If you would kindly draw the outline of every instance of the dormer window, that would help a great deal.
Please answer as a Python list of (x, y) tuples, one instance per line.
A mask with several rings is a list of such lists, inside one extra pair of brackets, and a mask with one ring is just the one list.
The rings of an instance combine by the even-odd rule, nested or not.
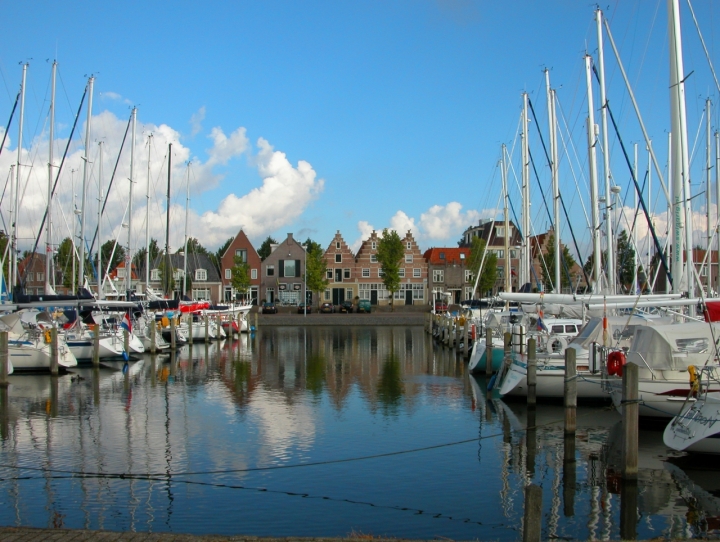
[(160, 273), (160, 269), (156, 268), (151, 270), (151, 280), (154, 281), (160, 281), (161, 279)]
[(197, 269), (195, 272), (195, 280), (198, 281), (207, 281), (207, 270), (205, 269)]
[(444, 252), (440, 252), (439, 255), (439, 259), (444, 260), (445, 260), (445, 254)]

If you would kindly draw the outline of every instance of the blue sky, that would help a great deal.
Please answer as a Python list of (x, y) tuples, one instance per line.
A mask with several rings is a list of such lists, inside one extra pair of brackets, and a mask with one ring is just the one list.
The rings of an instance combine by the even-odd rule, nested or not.
[[(242, 227), (257, 246), (268, 234), (280, 240), (289, 232), (328, 245), (337, 229), (354, 248), (375, 228), (412, 229), (421, 247), (455, 246), (463, 230), (483, 217), (498, 216), (500, 144), (514, 148), (513, 166), (519, 173), (518, 128), (522, 90), (529, 92), (545, 138), (547, 130), (544, 68), (548, 68), (567, 126), (563, 136), (576, 147), (561, 159), (561, 183), (575, 232), (584, 248), (590, 238), (580, 201), (587, 205), (584, 53), (596, 54), (594, 4), (574, 1), (471, 1), (467, 0), (206, 2), (32, 2), (4, 3), (0, 52), (0, 123), (6, 124), (20, 81), (23, 61), (29, 61), (23, 143), (20, 227), (21, 245), (35, 235), (45, 207), (50, 59), (59, 61), (54, 162), (59, 163), (88, 75), (95, 74), (86, 214), (90, 231), (96, 224), (98, 184), (107, 187), (132, 105), (138, 106), (134, 170), (132, 249), (145, 246), (148, 137), (150, 133), (151, 235), (164, 244), (167, 143), (172, 142), (171, 248), (179, 248), (184, 235), (187, 182), (190, 178), (189, 234), (213, 250)], [(666, 1), (615, 2), (603, 7), (663, 165), (669, 128)], [(717, 92), (685, 2), (682, 9), (688, 83), (688, 132), (694, 143), (706, 98), (717, 99)], [(53, 222), (59, 241), (71, 233), (73, 196), (80, 207), (86, 110), (84, 106), (61, 180)], [(608, 95), (627, 145), (643, 141), (611, 50), (606, 40)], [(129, 196), (130, 150), (124, 149), (102, 224), (103, 238), (128, 235), (121, 227)], [(712, 58), (716, 57), (717, 6), (696, 0), (693, 5)], [(17, 116), (0, 159), (0, 181), (17, 160)], [(611, 137), (612, 173), (626, 195), (629, 177), (616, 141)], [(544, 191), (549, 191), (549, 178), (536, 132), (530, 138)], [(534, 234), (549, 226), (534, 181)], [(703, 160), (704, 142), (699, 141), (694, 165)], [(514, 204), (520, 212), (515, 179), (510, 180)], [(104, 140), (102, 179), (97, 144)], [(8, 194), (2, 200), (3, 219), (8, 222)], [(665, 203), (653, 203), (660, 220)], [(699, 197), (695, 204), (701, 215), (705, 204)]]

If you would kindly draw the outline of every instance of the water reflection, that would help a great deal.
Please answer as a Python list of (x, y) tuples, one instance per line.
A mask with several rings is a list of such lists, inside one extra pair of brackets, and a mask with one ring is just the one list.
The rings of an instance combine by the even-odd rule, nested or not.
[(346, 536), (352, 532), (417, 539), (429, 538), (517, 540), (521, 536), (524, 487), (532, 482), (543, 489), (543, 538), (598, 539), (713, 536), (720, 523), (720, 478), (669, 456), (658, 431), (641, 431), (640, 472), (636, 486), (624, 484), (619, 474), (619, 416), (611, 409), (578, 407), (575, 439), (564, 437), (562, 406), (540, 404), (535, 408), (486, 397), (486, 381), (467, 376), (465, 364), (450, 351), (434, 344), (419, 328), (286, 328), (262, 328), (258, 335), (183, 348), (171, 356), (148, 356), (135, 363), (84, 367), (62, 377), (10, 375), (10, 388), (0, 391), (0, 525), (285, 536)]

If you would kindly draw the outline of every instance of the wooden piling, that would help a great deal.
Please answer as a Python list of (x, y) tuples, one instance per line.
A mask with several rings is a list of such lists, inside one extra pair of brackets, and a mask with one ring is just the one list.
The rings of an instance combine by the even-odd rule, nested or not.
[(576, 351), (574, 348), (566, 348), (565, 353), (565, 368), (564, 391), (565, 421), (565, 435), (574, 435), (576, 431), (577, 390)]
[(638, 473), (638, 437), (639, 425), (638, 384), (638, 366), (632, 363), (629, 363), (623, 366), (623, 398), (622, 402), (623, 408), (622, 426), (623, 430), (623, 454), (622, 458), (623, 466), (623, 479), (636, 480)]
[(576, 490), (576, 462), (575, 455), (576, 445), (574, 435), (568, 435), (566, 434), (564, 438), (563, 475), (563, 508), (565, 517), (570, 517), (574, 516), (574, 502)]
[(156, 338), (157, 332), (157, 326), (153, 320), (150, 324), (150, 352), (153, 356), (157, 351), (157, 342)]
[(57, 376), (59, 372), (59, 366), (58, 357), (59, 353), (58, 348), (58, 336), (56, 327), (52, 327), (51, 330), (50, 360), (50, 372), (52, 376)]
[(534, 405), (528, 405), (526, 435), (526, 445), (527, 449), (526, 460), (526, 471), (531, 480), (535, 473), (535, 462), (537, 450), (537, 438), (536, 415), (536, 406)]
[(99, 366), (100, 360), (100, 324), (94, 324), (93, 329), (93, 366)]
[(209, 317), (206, 313), (204, 316), (204, 322), (205, 334), (204, 339), (206, 343), (209, 341)]
[(170, 343), (171, 347), (171, 351), (175, 352), (177, 343), (176, 332), (176, 328), (175, 317), (173, 316), (170, 320), (170, 327), (171, 339)]
[(130, 349), (129, 345), (130, 341), (129, 338), (130, 332), (126, 329), (124, 329), (123, 338), (123, 347), (125, 352), (128, 357), (130, 356)]
[(542, 524), (542, 490), (537, 484), (530, 484), (525, 487), (525, 496), (524, 517), (522, 538), (523, 542), (538, 542), (541, 540)]
[(6, 387), (10, 384), (8, 378), (9, 370), (8, 334), (8, 331), (0, 331), (0, 387)]
[(537, 379), (536, 366), (537, 362), (536, 357), (536, 339), (532, 338), (527, 341), (527, 366), (526, 370), (527, 392), (527, 404), (532, 406), (536, 405), (536, 389)]
[(620, 529), (619, 533), (622, 540), (633, 540), (637, 539), (638, 512), (638, 482), (634, 479), (623, 479), (621, 482), (620, 497)]
[(470, 331), (470, 326), (469, 319), (466, 318), (465, 320), (463, 332), (464, 339), (463, 342), (463, 359), (467, 359), (469, 353)]
[[(218, 340), (222, 339), (222, 317), (221, 313), (217, 313), (217, 325), (218, 329), (217, 334), (217, 338)], [(229, 328), (228, 332), (231, 333), (231, 331)]]
[(493, 372), (492, 365), (493, 350), (492, 341), (492, 331), (490, 328), (486, 328), (486, 347), (485, 351), (486, 357), (486, 375), (490, 376)]
[(191, 346), (194, 340), (193, 333), (193, 329), (194, 315), (191, 313), (189, 313), (188, 318), (188, 342)]

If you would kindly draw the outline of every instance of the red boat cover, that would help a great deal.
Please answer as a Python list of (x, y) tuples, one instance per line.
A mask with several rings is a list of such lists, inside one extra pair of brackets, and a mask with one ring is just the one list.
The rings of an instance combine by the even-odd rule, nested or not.
[(705, 322), (713, 322), (720, 321), (720, 301), (706, 301), (706, 308), (704, 312)]
[(191, 303), (181, 303), (180, 307), (181, 313), (190, 313), (202, 310), (209, 309), (210, 305), (209, 302), (193, 302)]

